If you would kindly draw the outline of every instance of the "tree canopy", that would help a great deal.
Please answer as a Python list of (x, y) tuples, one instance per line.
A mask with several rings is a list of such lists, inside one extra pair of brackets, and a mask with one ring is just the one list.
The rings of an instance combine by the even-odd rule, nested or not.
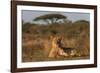
[(51, 24), (58, 23), (59, 20), (63, 20), (68, 18), (67, 17), (61, 14), (45, 14), (47, 15), (43, 15), (35, 18), (34, 21), (37, 21), (42, 20), (48, 24)]

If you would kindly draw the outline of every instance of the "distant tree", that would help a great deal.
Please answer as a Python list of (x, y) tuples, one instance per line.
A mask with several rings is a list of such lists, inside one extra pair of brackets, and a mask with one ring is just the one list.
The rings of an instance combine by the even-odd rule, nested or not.
[(75, 24), (81, 24), (79, 23), (83, 24), (85, 23), (89, 24), (89, 21), (85, 20), (78, 20), (73, 23)]
[(67, 17), (63, 15), (59, 14), (45, 14), (47, 15), (43, 15), (35, 18), (34, 21), (37, 21), (42, 20), (48, 24), (52, 24), (59, 23), (59, 20), (63, 20), (67, 19)]

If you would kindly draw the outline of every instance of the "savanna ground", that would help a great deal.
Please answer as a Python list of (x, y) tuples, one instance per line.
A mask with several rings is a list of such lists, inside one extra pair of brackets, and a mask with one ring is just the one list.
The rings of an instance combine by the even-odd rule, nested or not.
[[(89, 57), (90, 52), (89, 31), (89, 22), (84, 20), (80, 20), (75, 22), (74, 22), (59, 24), (52, 24), (44, 25), (40, 24), (42, 25), (28, 23), (24, 23), (22, 26), (22, 61), (25, 62), (46, 61), (64, 60), (72, 60), (85, 59), (89, 59), (90, 55)], [(76, 49), (78, 55), (71, 57), (72, 56), (66, 57), (61, 56), (58, 58), (49, 58), (48, 55), (50, 51), (51, 47), (51, 40), (50, 36), (52, 35), (52, 32), (56, 32), (58, 34), (55, 36), (63, 35), (64, 39), (61, 41), (63, 41), (63, 45), (64, 47), (68, 47)]]

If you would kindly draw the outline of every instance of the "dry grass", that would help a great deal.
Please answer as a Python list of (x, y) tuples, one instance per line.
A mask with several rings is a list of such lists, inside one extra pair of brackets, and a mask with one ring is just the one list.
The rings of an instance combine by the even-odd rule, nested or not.
[[(23, 45), (21, 46), (23, 46), (22, 51), (22, 58), (23, 62), (27, 62), (40, 61), (46, 61), (61, 60), (71, 60), (75, 59), (73, 60), (78, 59), (85, 59), (89, 58), (89, 49), (87, 45), (87, 43), (84, 43), (83, 45), (79, 45), (82, 44), (78, 42), (80, 41), (83, 42), (83, 41), (76, 39), (78, 38), (74, 39), (64, 39), (63, 42), (63, 46), (67, 47), (74, 48), (77, 50), (77, 56), (72, 57), (64, 57), (62, 56), (58, 58), (48, 58), (48, 55), (50, 51), (51, 47), (51, 40), (49, 39), (44, 39), (40, 38), (42, 39), (38, 38), (40, 39), (33, 39), (35, 40), (30, 39), (32, 40), (23, 41)], [(79, 54), (82, 56), (78, 56)], [(86, 46), (85, 47), (85, 48), (82, 47)]]
[[(89, 31), (89, 27), (88, 25), (90, 24), (84, 23), (84, 25), (80, 24), (76, 24), (76, 22), (74, 26), (70, 25), (58, 25), (60, 26), (56, 25), (51, 25), (43, 26), (45, 25), (37, 26), (39, 25), (32, 26), (31, 24), (30, 28), (27, 24), (28, 28), (26, 29), (23, 30), (22, 39), (22, 61), (25, 62), (43, 61), (48, 61), (63, 60), (70, 60), (85, 59), (89, 59), (90, 50), (89, 41), (89, 33), (88, 29)], [(77, 51), (76, 55), (72, 57), (71, 56), (67, 57), (59, 56), (61, 57), (53, 58), (49, 58), (48, 55), (50, 51), (51, 47), (51, 41), (50, 36), (52, 35), (51, 33), (52, 31), (56, 31), (57, 33), (57, 35), (55, 36), (62, 35), (63, 33), (63, 37), (64, 37), (62, 41), (63, 41), (63, 45), (64, 47), (73, 48)], [(23, 26), (24, 29), (24, 27), (26, 28), (26, 26)], [(81, 31), (80, 28), (83, 28)]]

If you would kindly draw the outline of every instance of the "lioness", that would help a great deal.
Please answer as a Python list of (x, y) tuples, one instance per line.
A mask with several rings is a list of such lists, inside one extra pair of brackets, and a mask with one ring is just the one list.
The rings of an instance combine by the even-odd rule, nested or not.
[(51, 49), (48, 57), (52, 57), (63, 56), (67, 56), (65, 57), (69, 56), (73, 56), (75, 54), (75, 50), (72, 48), (64, 48), (62, 45), (61, 40), (62, 42), (62, 37), (52, 36), (51, 40), (52, 38), (52, 48)]

